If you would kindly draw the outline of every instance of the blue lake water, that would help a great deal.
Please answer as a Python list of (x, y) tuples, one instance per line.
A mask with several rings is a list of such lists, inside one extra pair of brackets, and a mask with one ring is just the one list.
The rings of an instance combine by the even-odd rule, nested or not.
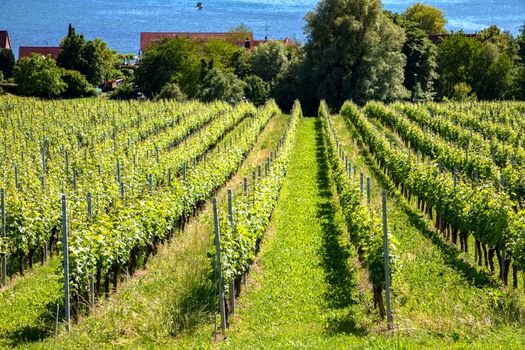
[[(60, 40), (67, 32), (67, 25), (71, 23), (88, 38), (100, 37), (108, 42), (110, 46), (120, 52), (137, 52), (139, 45), (139, 32), (144, 31), (226, 31), (242, 22), (253, 29), (255, 38), (264, 38), (265, 34), (270, 38), (282, 38), (287, 36), (304, 42), (304, 15), (315, 8), (318, 0), (203, 0), (205, 9), (199, 10), (195, 9), (196, 0), (129, 0), (125, 1), (111, 0), (67, 0), (47, 1), (25, 0), (0, 0), (0, 30), (8, 30), (16, 55), (20, 46), (57, 46)], [(494, 23), (516, 35), (525, 21), (525, 0), (428, 0), (424, 2), (440, 8), (444, 11), (448, 21), (447, 29), (454, 30), (463, 29), (467, 32), (475, 32)], [(402, 12), (415, 1), (405, 0), (383, 0), (386, 9), (396, 12)]]

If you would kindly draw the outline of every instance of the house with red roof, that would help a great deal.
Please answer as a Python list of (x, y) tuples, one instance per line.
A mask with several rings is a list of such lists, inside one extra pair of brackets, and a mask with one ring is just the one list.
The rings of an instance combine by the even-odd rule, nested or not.
[(20, 46), (19, 49), (19, 60), (25, 57), (27, 57), (33, 54), (39, 54), (45, 56), (49, 55), (54, 59), (56, 60), (61, 49), (60, 47), (38, 46)]
[[(140, 32), (140, 51), (143, 52), (154, 43), (168, 37), (177, 37), (191, 39), (201, 43), (214, 39), (227, 40), (241, 47), (244, 47), (251, 52), (259, 45), (268, 41), (267, 39), (261, 40), (255, 40), (252, 32), (245, 33), (225, 32)], [(289, 38), (286, 38), (281, 41), (289, 47), (294, 45), (293, 41)]]
[(7, 31), (0, 31), (0, 49), (11, 49), (11, 46), (9, 36)]
[(140, 49), (142, 53), (155, 42), (167, 37), (182, 38), (191, 39), (200, 42), (205, 42), (212, 39), (229, 40), (229, 39), (239, 37), (239, 35), (246, 36), (246, 40), (253, 40), (253, 33), (243, 33), (221, 32), (140, 32)]

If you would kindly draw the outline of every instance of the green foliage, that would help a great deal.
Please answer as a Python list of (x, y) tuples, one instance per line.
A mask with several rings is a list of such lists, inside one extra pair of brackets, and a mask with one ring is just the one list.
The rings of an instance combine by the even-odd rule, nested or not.
[(500, 53), (504, 53), (514, 58), (518, 52), (518, 45), (517, 43), (509, 32), (502, 32), (500, 28), (495, 25), (493, 25), (477, 33), (477, 37), (483, 42), (488, 43), (495, 45)]
[(144, 54), (135, 73), (135, 84), (138, 90), (144, 93), (146, 96), (151, 97), (159, 93), (162, 87), (169, 82), (176, 82), (187, 96), (192, 97), (197, 93), (198, 86), (199, 64), (199, 47), (195, 42), (187, 39), (179, 38), (166, 38), (161, 41), (151, 46)]
[(438, 70), (440, 78), (440, 95), (451, 97), (455, 86), (463, 82), (470, 86), (480, 99), (501, 99), (511, 96), (515, 71), (514, 62), (508, 51), (512, 52), (505, 43), (505, 39), (498, 40), (494, 35), (485, 33), (480, 40), (476, 38), (463, 36), (463, 33), (458, 33), (444, 39), (438, 48)]
[(108, 47), (106, 42), (99, 38), (95, 38), (92, 42), (96, 49), (98, 55), (102, 61), (101, 70), (100, 74), (103, 79), (102, 82), (106, 80), (111, 80), (116, 79), (123, 78), (126, 76), (120, 70), (121, 63), (125, 60), (129, 61), (133, 59), (134, 55), (132, 54), (120, 55), (114, 50)]
[(414, 23), (405, 19), (400, 15), (388, 13), (393, 19), (395, 23), (403, 28), (406, 36), (406, 40), (401, 51), (406, 57), (406, 62), (404, 78), (404, 85), (408, 91), (412, 92), (412, 94), (418, 100), (427, 100), (432, 99), (435, 93), (434, 85), (437, 79), (437, 50), (435, 46), (429, 39), (427, 34)]
[(314, 114), (317, 107), (317, 102), (312, 97), (315, 93), (315, 86), (309, 80), (310, 76), (310, 72), (305, 65), (303, 59), (300, 59), (293, 62), (282, 72), (278, 75), (276, 80), (272, 86), (270, 94), (271, 96), (283, 110), (290, 111), (294, 103), (294, 98), (298, 98), (301, 102), (302, 110), (308, 115)]
[(33, 96), (49, 98), (58, 96), (66, 90), (67, 86), (61, 79), (61, 69), (57, 67), (56, 63), (52, 58), (34, 54), (29, 57), (24, 57), (14, 71), (14, 79), (17, 86), (17, 90), (20, 94), (28, 96)]
[(117, 68), (119, 63), (116, 51), (109, 49), (106, 43), (100, 39), (96, 39), (92, 41), (86, 41), (82, 34), (77, 34), (72, 25), (69, 25), (68, 34), (62, 40), (60, 44), (61, 50), (57, 58), (57, 65), (68, 70), (76, 70), (83, 74), (91, 85), (98, 86), (104, 83), (104, 79), (109, 79), (116, 76)]
[(80, 72), (72, 70), (63, 70), (61, 74), (61, 79), (67, 86), (66, 90), (60, 95), (67, 98), (75, 98), (95, 96), (96, 92), (93, 87)]
[(137, 92), (133, 85), (128, 83), (126, 83), (118, 87), (113, 91), (111, 93), (109, 97), (110, 99), (115, 100), (129, 100), (133, 99), (137, 97)]
[(252, 72), (257, 75), (267, 82), (271, 82), (275, 80), (277, 76), (287, 68), (289, 62), (285, 45), (279, 41), (269, 41), (256, 47), (251, 59)]
[(211, 68), (205, 75), (201, 85), (200, 90), (196, 97), (205, 102), (218, 101), (224, 101), (230, 103), (235, 103), (240, 102), (243, 98), (244, 83), (233, 74), (223, 72), (216, 68)]
[(351, 0), (324, 0), (319, 3), (315, 12), (308, 14), (306, 31), (308, 40), (305, 46), (306, 56), (306, 70), (311, 72), (309, 79), (317, 86), (314, 96), (309, 98), (324, 99), (332, 107), (339, 108), (345, 100), (350, 99), (361, 103), (369, 99), (388, 101), (406, 97), (408, 93), (403, 85), (405, 58), (401, 51), (405, 38), (403, 31), (384, 15), (380, 1)]
[(0, 72), (2, 72), (5, 79), (10, 79), (13, 75), (13, 73), (15, 65), (15, 58), (13, 52), (9, 49), (1, 48), (0, 51)]
[(447, 22), (444, 16), (444, 13), (440, 9), (424, 4), (420, 3), (416, 3), (408, 8), (404, 14), (406, 18), (415, 23), (424, 31), (429, 34), (440, 34), (446, 32), (445, 25)]
[(239, 49), (232, 54), (231, 61), (231, 66), (234, 72), (239, 78), (243, 79), (247, 76), (251, 74), (252, 70), (251, 64), (250, 59), (251, 61), (251, 57), (246, 49)]
[(187, 97), (181, 90), (179, 86), (175, 83), (167, 83), (162, 87), (160, 92), (155, 98), (155, 100), (171, 100), (180, 101), (180, 102), (184, 101), (188, 98)]
[(474, 100), (476, 99), (476, 95), (477, 94), (473, 93), (472, 89), (468, 84), (464, 82), (457, 83), (459, 84), (454, 85), (452, 89), (452, 93), (450, 97), (452, 100), (459, 101), (465, 101)]
[(269, 96), (270, 85), (258, 76), (252, 75), (251, 76), (247, 76), (244, 80), (245, 85), (244, 89), (244, 93), (247, 100), (253, 103), (257, 106), (264, 105)]
[(525, 23), (524, 23), (520, 30), (520, 33), (516, 39), (518, 48), (518, 52), (520, 59), (523, 64), (525, 64)]
[(234, 45), (227, 41), (218, 39), (213, 39), (205, 42), (202, 48), (203, 50), (202, 54), (205, 58), (207, 62), (213, 62), (213, 66), (218, 68), (222, 70), (226, 70), (230, 71), (236, 69), (233, 65), (233, 58), (235, 54), (236, 60), (239, 55), (238, 52), (246, 52), (245, 48), (240, 48)]

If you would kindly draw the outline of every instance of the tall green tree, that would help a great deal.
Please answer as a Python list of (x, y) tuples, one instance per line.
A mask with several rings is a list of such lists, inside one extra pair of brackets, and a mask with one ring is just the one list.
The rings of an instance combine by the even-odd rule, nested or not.
[(68, 70), (74, 70), (78, 71), (85, 76), (89, 83), (96, 86), (101, 85), (107, 79), (116, 78), (118, 74), (117, 68), (119, 63), (116, 52), (108, 48), (107, 44), (100, 39), (96, 39), (92, 41), (87, 41), (82, 34), (77, 34), (73, 26), (70, 23), (67, 36), (63, 38), (60, 45), (61, 50), (57, 58), (57, 65)]
[(249, 75), (252, 73), (251, 62), (250, 63), (251, 57), (247, 50), (243, 48), (234, 52), (231, 59), (231, 64), (234, 72), (238, 77), (242, 79)]
[(450, 97), (454, 91), (454, 87), (458, 84), (465, 83), (473, 89), (478, 82), (474, 81), (475, 77), (481, 75), (487, 68), (484, 61), (484, 48), (482, 43), (475, 38), (467, 37), (461, 32), (444, 38), (438, 47), (438, 68), (440, 95)]
[(270, 84), (266, 82), (260, 77), (253, 75), (247, 77), (243, 80), (245, 84), (244, 91), (245, 96), (247, 100), (258, 106), (264, 105), (269, 95), (270, 88)]
[(432, 6), (420, 3), (415, 3), (414, 5), (408, 8), (405, 12), (405, 16), (410, 20), (418, 25), (424, 31), (429, 34), (441, 34), (446, 32), (445, 27), (447, 22), (445, 18), (444, 13), (439, 9)]
[(197, 97), (204, 102), (209, 102), (217, 100), (224, 101), (231, 103), (235, 103), (240, 102), (243, 98), (244, 83), (233, 74), (231, 73), (224, 72), (217, 68), (213, 68), (208, 70), (204, 78), (199, 91)]
[(435, 94), (435, 85), (437, 78), (437, 48), (430, 40), (427, 34), (421, 29), (414, 22), (407, 20), (404, 16), (387, 12), (387, 14), (395, 23), (403, 28), (406, 36), (406, 40), (401, 51), (406, 57), (406, 64), (404, 72), (404, 85), (412, 94), (415, 98), (425, 100), (432, 99)]
[(256, 47), (251, 59), (252, 72), (263, 79), (264, 81), (269, 82), (275, 80), (279, 73), (286, 69), (289, 63), (286, 47), (281, 41), (268, 41)]
[(0, 50), (0, 72), (2, 72), (5, 79), (7, 79), (12, 78), (15, 65), (15, 58), (13, 53), (12, 50), (3, 48), (1, 49)]
[(161, 88), (168, 82), (175, 82), (187, 96), (192, 97), (197, 93), (200, 67), (199, 52), (199, 48), (195, 42), (184, 38), (166, 38), (147, 49), (140, 62), (135, 74), (135, 83), (138, 89), (143, 92), (146, 96), (152, 97), (160, 92)]
[(83, 64), (82, 60), (82, 49), (86, 42), (84, 36), (76, 33), (76, 31), (70, 23), (67, 36), (63, 38), (60, 44), (61, 50), (57, 58), (57, 64), (61, 67), (67, 69), (80, 71)]
[(307, 42), (305, 46), (306, 58), (306, 71), (310, 71), (310, 83), (317, 86), (314, 98), (325, 99), (330, 106), (337, 109), (349, 98), (361, 104), (369, 99), (389, 101), (407, 97), (408, 93), (403, 84), (406, 59), (401, 51), (405, 38), (403, 30), (384, 15), (380, 0), (321, 0), (318, 5), (316, 11), (308, 14), (306, 30)]
[(520, 58), (523, 64), (524, 63), (525, 65), (525, 23), (524, 23), (520, 30), (520, 33), (516, 39), (516, 40), (518, 47), (518, 53)]
[(490, 41), (486, 36), (477, 37), (468, 37), (461, 33), (457, 33), (444, 39), (439, 46), (438, 61), (440, 81), (440, 92), (442, 96), (451, 96), (454, 92), (454, 88), (457, 84), (466, 83), (480, 99), (502, 99), (512, 97), (514, 80), (517, 69), (515, 65), (515, 56), (506, 44), (502, 45), (500, 39), (496, 40), (493, 34)]
[(55, 61), (48, 56), (34, 54), (29, 57), (24, 57), (15, 68), (14, 75), (14, 79), (17, 86), (17, 90), (20, 95), (33, 96), (48, 98), (57, 97), (66, 90), (67, 84), (63, 82), (61, 78), (62, 70), (57, 66)]
[(72, 98), (77, 98), (95, 96), (96, 92), (93, 87), (80, 72), (72, 70), (68, 70), (62, 69), (60, 77), (67, 87), (66, 88), (61, 95), (61, 97)]
[(227, 41), (218, 39), (213, 39), (204, 43), (202, 49), (202, 55), (204, 56), (205, 60), (209, 62), (213, 61), (214, 66), (222, 70), (226, 70), (230, 72), (235, 71), (234, 62), (234, 56), (236, 56), (237, 52), (242, 51), (246, 52), (246, 49), (239, 47)]

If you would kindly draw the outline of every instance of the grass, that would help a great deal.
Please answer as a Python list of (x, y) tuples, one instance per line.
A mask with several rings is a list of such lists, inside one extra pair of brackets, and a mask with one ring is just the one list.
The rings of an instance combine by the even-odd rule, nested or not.
[(56, 303), (63, 305), (62, 282), (59, 272), (59, 268), (61, 261), (57, 258), (52, 258), (48, 263), (42, 266), (38, 265), (31, 271), (27, 272), (25, 277), (16, 277), (0, 295), (0, 348), (12, 348), (38, 342), (54, 333), (55, 325)]

